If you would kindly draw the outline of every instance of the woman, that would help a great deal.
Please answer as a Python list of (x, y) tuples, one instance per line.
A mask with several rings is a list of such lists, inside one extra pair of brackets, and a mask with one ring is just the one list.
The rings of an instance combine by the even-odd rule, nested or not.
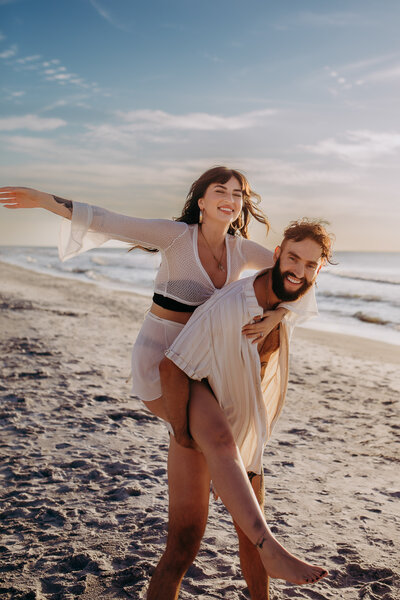
[[(152, 305), (134, 346), (132, 361), (133, 391), (154, 414), (168, 421), (168, 414), (162, 398), (158, 367), (165, 351), (179, 333), (196, 307), (204, 302), (216, 289), (236, 280), (244, 269), (260, 269), (272, 265), (272, 253), (247, 239), (247, 230), (250, 214), (268, 226), (266, 218), (256, 207), (252, 197), (258, 198), (240, 172), (222, 167), (217, 167), (206, 172), (192, 185), (181, 217), (177, 221), (140, 219), (121, 215), (93, 206), (85, 205), (26, 188), (0, 188), (0, 202), (9, 208), (42, 207), (71, 221), (70, 231), (63, 225), (59, 255), (63, 261), (113, 238), (141, 246), (161, 250), (162, 259), (155, 283), (155, 292)], [(219, 455), (218, 445), (212, 444), (215, 434), (214, 424), (218, 422), (219, 434), (224, 426), (230, 435), (229, 427), (219, 406), (211, 400), (209, 413), (202, 411), (204, 394), (197, 394), (195, 385), (190, 404), (190, 428), (192, 440), (185, 425), (174, 434), (182, 445), (192, 446), (194, 441), (204, 454), (213, 480), (224, 503), (245, 534), (258, 548), (263, 565), (270, 576), (300, 584), (317, 581), (327, 573), (321, 568), (302, 562), (287, 552), (273, 537), (252, 491), (239, 454), (227, 464), (226, 458)], [(268, 319), (247, 328), (247, 335), (258, 342), (280, 321), (285, 310), (275, 311)], [(310, 299), (306, 297), (292, 306), (284, 305), (302, 313), (307, 312)], [(203, 423), (210, 416), (205, 429)]]

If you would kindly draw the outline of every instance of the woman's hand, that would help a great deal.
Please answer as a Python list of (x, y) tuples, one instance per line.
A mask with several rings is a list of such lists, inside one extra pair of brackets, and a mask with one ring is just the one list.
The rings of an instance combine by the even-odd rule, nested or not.
[(0, 190), (0, 204), (3, 204), (5, 208), (11, 209), (42, 208), (66, 218), (71, 219), (72, 215), (72, 201), (30, 188), (20, 187), (2, 187)]
[(42, 207), (45, 202), (51, 198), (50, 194), (47, 194), (34, 189), (21, 187), (2, 187), (0, 190), (0, 203), (4, 205), (5, 207), (10, 209), (25, 208), (35, 208)]
[(288, 310), (284, 308), (278, 308), (271, 311), (266, 311), (263, 313), (263, 317), (258, 317), (254, 320), (255, 322), (245, 325), (242, 329), (242, 333), (247, 337), (252, 340), (252, 343), (258, 343), (264, 340), (269, 334), (281, 321)]

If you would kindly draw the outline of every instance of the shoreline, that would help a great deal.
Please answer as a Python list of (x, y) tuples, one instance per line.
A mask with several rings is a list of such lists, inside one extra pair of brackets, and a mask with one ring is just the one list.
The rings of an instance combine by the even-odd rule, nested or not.
[[(2, 435), (0, 449), (4, 466), (0, 478), (3, 508), (0, 514), (2, 569), (0, 583), (3, 599), (86, 600), (135, 598), (144, 600), (149, 579), (160, 556), (167, 534), (167, 489), (166, 466), (168, 438), (164, 425), (146, 411), (125, 382), (129, 372), (131, 347), (149, 303), (143, 297), (42, 274), (0, 262), (0, 392)], [(287, 398), (282, 417), (264, 454), (267, 521), (279, 540), (299, 557), (327, 567), (331, 575), (317, 585), (296, 587), (277, 580), (271, 583), (271, 598), (306, 600), (315, 597), (324, 600), (395, 599), (400, 573), (394, 549), (400, 544), (396, 510), (400, 491), (395, 475), (400, 459), (398, 424), (400, 374), (390, 346), (347, 336), (299, 328), (294, 335)], [(208, 524), (199, 554), (183, 581), (179, 600), (225, 598), (244, 600), (246, 587), (241, 573), (233, 524), (222, 504), (211, 497)]]
[(300, 326), (295, 329), (294, 336), (319, 345), (323, 344), (334, 350), (342, 351), (353, 356), (357, 356), (361, 358), (378, 360), (382, 362), (389, 362), (395, 364), (400, 364), (400, 347), (394, 344), (368, 338), (335, 332), (320, 330)]
[[(313, 341), (326, 344), (333, 348), (339, 349), (343, 343), (349, 353), (355, 354), (358, 352), (363, 356), (367, 358), (369, 352), (376, 352), (378, 359), (395, 363), (400, 365), (400, 346), (389, 342), (367, 337), (333, 331), (315, 327), (308, 327), (307, 325), (297, 326), (295, 333), (296, 338), (301, 337), (309, 341)], [(146, 308), (150, 305), (152, 294), (146, 295), (131, 290), (117, 284), (102, 285), (95, 281), (81, 281), (62, 273), (48, 273), (44, 272), (39, 269), (29, 269), (0, 259), (0, 266), (3, 265), (37, 275), (47, 277), (64, 280), (90, 286), (94, 286), (101, 290), (110, 290), (116, 293), (132, 295), (139, 303), (141, 300)]]

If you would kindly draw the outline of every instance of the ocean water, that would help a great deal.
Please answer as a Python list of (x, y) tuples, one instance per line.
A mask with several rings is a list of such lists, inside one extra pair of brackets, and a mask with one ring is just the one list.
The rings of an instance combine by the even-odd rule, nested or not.
[[(335, 256), (336, 265), (330, 265), (323, 268), (318, 277), (316, 293), (320, 315), (307, 323), (307, 327), (323, 330), (340, 332), (400, 345), (400, 253), (337, 252)], [(151, 254), (138, 250), (128, 253), (126, 248), (103, 248), (92, 250), (64, 263), (59, 262), (57, 248), (0, 246), (0, 260), (35, 271), (137, 293), (149, 298), (149, 303), (152, 295), (152, 286), (160, 259), (160, 254)]]

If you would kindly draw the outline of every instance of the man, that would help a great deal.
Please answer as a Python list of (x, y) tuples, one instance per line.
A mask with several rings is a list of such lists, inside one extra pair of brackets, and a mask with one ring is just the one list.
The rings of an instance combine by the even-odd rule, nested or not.
[[(170, 504), (167, 548), (155, 571), (148, 592), (148, 600), (173, 600), (177, 598), (181, 580), (197, 553), (207, 520), (210, 476), (203, 455), (187, 447), (185, 459), (179, 447), (181, 461), (177, 466), (173, 460), (174, 447), (178, 452), (177, 440), (188, 446), (184, 433), (187, 428), (187, 406), (189, 395), (188, 377), (200, 381), (206, 378), (218, 402), (224, 411), (259, 503), (263, 508), (264, 496), (261, 460), (265, 444), (269, 438), (282, 409), (287, 387), (289, 338), (298, 319), (293, 313), (286, 315), (279, 328), (274, 329), (267, 338), (256, 345), (242, 335), (242, 331), (253, 331), (258, 327), (245, 324), (260, 316), (266, 310), (273, 310), (282, 301), (293, 301), (305, 293), (313, 284), (321, 267), (331, 256), (331, 239), (320, 222), (304, 220), (291, 224), (285, 231), (283, 243), (275, 249), (274, 267), (232, 284), (221, 290), (196, 311), (168, 351), (160, 367), (164, 398), (176, 439), (171, 439), (172, 467), (169, 471)], [(269, 599), (268, 578), (255, 547), (235, 523), (239, 538), (240, 561), (252, 600), (265, 600)]]

